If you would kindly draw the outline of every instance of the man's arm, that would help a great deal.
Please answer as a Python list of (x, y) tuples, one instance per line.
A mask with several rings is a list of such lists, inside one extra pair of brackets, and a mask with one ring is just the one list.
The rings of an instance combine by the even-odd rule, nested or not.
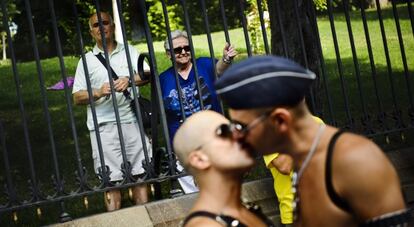
[(360, 136), (347, 133), (340, 137), (336, 146), (333, 157), (332, 170), (332, 180), (335, 192), (349, 204), (355, 216), (361, 221), (366, 221), (385, 214), (401, 210), (406, 208), (403, 197), (398, 175), (392, 164), (379, 147), (369, 140)]
[(221, 59), (217, 62), (216, 67), (216, 71), (218, 75), (220, 75), (230, 66), (232, 62), (234, 57), (238, 54), (236, 50), (233, 46), (228, 43), (226, 43), (224, 48), (223, 49), (223, 55)]
[[(73, 98), (75, 105), (85, 105), (89, 104), (89, 95), (87, 90), (79, 90), (73, 94)], [(111, 94), (109, 83), (104, 83), (100, 89), (92, 89), (93, 99), (95, 101), (103, 97)]]
[(279, 154), (276, 158), (271, 161), (271, 164), (281, 173), (285, 175), (289, 175), (293, 167), (293, 160), (290, 155), (284, 154)]
[[(138, 86), (142, 86), (147, 84), (151, 81), (149, 79), (151, 75), (150, 71), (144, 71), (144, 77), (140, 76), (139, 74), (135, 74), (134, 77), (135, 85)], [(143, 79), (144, 78), (146, 79)]]

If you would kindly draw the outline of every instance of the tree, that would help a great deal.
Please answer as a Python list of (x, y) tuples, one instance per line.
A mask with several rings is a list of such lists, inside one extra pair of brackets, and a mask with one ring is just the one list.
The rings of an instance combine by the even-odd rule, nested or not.
[(5, 2), (7, 13), (8, 19), (7, 17), (8, 24), (4, 25), (3, 22), (3, 12), (1, 9), (0, 14), (1, 18), (0, 23), (0, 28), (2, 39), (2, 48), (3, 56), (2, 60), (6, 60), (6, 38), (7, 34), (6, 29), (10, 29), (11, 35), (13, 36), (17, 31), (17, 26), (12, 20), (12, 18), (17, 14), (21, 12), (17, 10), (16, 5), (16, 4), (9, 1)]
[[(285, 56), (294, 60), (317, 74), (317, 79), (314, 84), (312, 91), (314, 99), (309, 98), (308, 96), (307, 101), (313, 113), (318, 113), (322, 108), (321, 86), (319, 74), (319, 66), (320, 58), (318, 46), (319, 41), (315, 27), (315, 20), (313, 12), (313, 5), (312, 1), (302, 0), (292, 0), (288, 1), (280, 0), (267, 0), (268, 4), (270, 17), (271, 31), (271, 52), (276, 55)], [(303, 37), (304, 48), (302, 48), (302, 42), (301, 37)], [(297, 16), (295, 8), (297, 10)]]

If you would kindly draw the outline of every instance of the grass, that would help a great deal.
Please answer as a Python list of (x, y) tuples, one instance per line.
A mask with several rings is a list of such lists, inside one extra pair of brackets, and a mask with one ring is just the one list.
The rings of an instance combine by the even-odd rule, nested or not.
[[(409, 83), (406, 82), (400, 48), (394, 18), (393, 20), (391, 8), (387, 10), (383, 12), (384, 24), (387, 42), (392, 73), (388, 74), (386, 61), (379, 23), (376, 14), (376, 10), (368, 10), (367, 13), (368, 24), (376, 70), (376, 78), (378, 82), (379, 97), (385, 110), (393, 109), (394, 105), (391, 93), (391, 86), (390, 77), (394, 83), (393, 85), (396, 95), (397, 105), (404, 110), (408, 103), (408, 94), (407, 85), (413, 86), (412, 78), (409, 79)], [(355, 113), (357, 117), (361, 117), (362, 104), (359, 103), (361, 95), (365, 100), (365, 105), (369, 114), (377, 111), (376, 99), (369, 59), (362, 21), (359, 17), (359, 12), (351, 12), (352, 24), (352, 29), (355, 36), (355, 45), (359, 67), (361, 72), (361, 86), (362, 94), (359, 93), (356, 82), (356, 75), (351, 48), (349, 42), (344, 15), (335, 15), (335, 25), (337, 28), (336, 33), (339, 38), (338, 42), (343, 68), (343, 75), (352, 113)], [(321, 41), (327, 67), (328, 85), (331, 91), (332, 98), (338, 102), (335, 106), (338, 107), (344, 106), (342, 91), (338, 85), (340, 79), (335, 57), (335, 51), (328, 17), (323, 17), (319, 19), (319, 28), (321, 32)], [(400, 22), (401, 30), (409, 72), (409, 77), (412, 77), (414, 65), (414, 40), (406, 8), (399, 6), (398, 11), (400, 18)], [(335, 116), (344, 119), (342, 108), (336, 108)]]
[[(44, 117), (36, 66), (34, 62), (18, 63), (18, 70), (20, 81), (21, 96), (24, 103), (35, 173), (42, 191), (47, 195), (54, 192), (51, 177), (54, 173), (53, 159), (46, 121)], [(359, 94), (344, 14), (334, 14), (335, 24), (343, 70), (343, 76), (351, 114), (355, 121), (360, 123), (360, 119), (364, 115), (360, 101), (360, 96), (364, 97), (367, 112), (374, 119), (378, 113), (366, 43), (359, 12), (351, 12), (352, 26), (361, 76), (362, 94)], [(386, 8), (383, 13), (392, 69), (392, 74), (388, 75), (386, 61), (376, 13), (373, 9), (367, 11), (368, 23), (375, 62), (381, 106), (389, 113), (394, 107), (391, 93), (390, 78), (393, 79), (396, 94), (397, 106), (403, 110), (404, 120), (408, 122), (407, 111), (409, 104), (407, 88), (396, 29), (391, 8)], [(20, 199), (30, 200), (27, 181), (31, 174), (21, 119), (11, 65), (6, 62), (0, 65), (0, 94), (2, 98), (0, 105), (0, 119), (5, 129), (5, 136), (13, 180)], [(61, 91), (53, 92), (46, 92), (54, 137), (60, 173), (65, 182), (65, 191), (70, 192), (76, 190), (76, 182), (75, 173), (77, 160), (71, 128), (69, 121), (65, 94)], [(327, 102), (324, 107), (326, 121), (336, 121), (342, 125), (346, 122), (346, 116), (334, 46), (328, 17), (320, 16), (318, 22), (327, 74), (327, 82), (335, 117), (331, 119), (327, 113)], [(35, 209), (31, 208), (17, 212), (19, 219), (16, 225), (11, 221), (12, 214), (8, 212), (0, 214), (0, 226), (17, 225), (32, 226), (44, 225), (56, 222), (60, 213), (58, 204), (42, 206), (42, 216), (38, 219)], [(72, 106), (79, 141), (80, 157), (89, 175), (88, 182), (92, 185), (97, 185), (98, 181), (93, 175), (89, 136), (86, 126), (86, 112), (84, 106)], [(406, 7), (398, 7), (411, 88), (414, 65), (414, 39)], [(75, 218), (105, 211), (101, 192), (88, 196), (89, 208), (84, 209), (83, 198), (79, 197), (66, 202), (66, 210)], [(61, 79), (58, 58), (42, 59), (41, 63), (45, 85), (50, 86)], [(159, 74), (172, 64), (164, 53), (163, 42), (153, 42)], [(238, 60), (246, 57), (246, 47), (241, 29), (229, 30), (231, 41), (241, 53)], [(206, 35), (192, 36), (197, 56), (208, 56), (209, 54)], [(225, 41), (223, 32), (212, 33), (215, 57), (220, 57)], [(64, 57), (66, 74), (74, 75), (79, 57), (68, 56)], [(267, 172), (262, 168), (256, 168), (250, 178), (264, 176)], [(0, 174), (0, 184), (4, 185), (7, 180), (3, 168)], [(391, 140), (403, 145), (399, 134), (390, 136)], [(136, 47), (142, 52), (146, 52), (146, 44), (140, 44)], [(168, 194), (168, 183), (163, 182), (164, 194)], [(407, 133), (405, 141), (413, 141), (411, 135)], [(1, 196), (0, 204), (6, 203), (6, 196)], [(387, 120), (389, 125), (395, 124), (389, 116)], [(4, 148), (0, 145), (0, 153), (4, 154)], [(144, 93), (149, 94), (149, 89), (144, 87)], [(0, 161), (3, 167), (4, 159), (2, 155)], [(132, 205), (125, 199), (126, 206)], [(376, 121), (371, 121), (377, 128)], [(384, 141), (384, 137), (377, 138)]]

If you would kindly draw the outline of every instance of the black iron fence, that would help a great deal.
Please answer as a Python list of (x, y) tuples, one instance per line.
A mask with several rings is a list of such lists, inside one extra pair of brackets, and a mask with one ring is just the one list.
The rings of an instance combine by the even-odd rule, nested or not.
[[(282, 56), (297, 58), (293, 53), (297, 52), (301, 59), (295, 59), (309, 68), (316, 69), (319, 80), (307, 99), (313, 112), (331, 124), (361, 133), (376, 139), (385, 146), (392, 143), (409, 147), (414, 123), (413, 77), (414, 59), (414, 31), (412, 5), (410, 0), (404, 2), (390, 1), (388, 5), (381, 5), (379, 0), (374, 1), (374, 8), (366, 9), (362, 3), (356, 8), (347, 1), (327, 1), (326, 10), (317, 13), (313, 5), (309, 8), (303, 7), (306, 1), (294, 0), (293, 18), (284, 15), (284, 2), (274, 1), (275, 8), (267, 7), (266, 2), (241, 0), (234, 4), (239, 13), (239, 26), (229, 28), (226, 8), (223, 0), (218, 0), (217, 5), (222, 27), (220, 32), (212, 32), (205, 0), (197, 1), (201, 9), (190, 9), (186, 0), (181, 0), (176, 3), (183, 16), (182, 25), (188, 34), (191, 56), (199, 56), (200, 45), (211, 59), (219, 58), (214, 36), (221, 36), (225, 42), (237, 43), (239, 52), (238, 60), (258, 54), (270, 54), (270, 46), (276, 53), (279, 44)], [(155, 200), (169, 195), (163, 193), (159, 183), (167, 182), (185, 174), (177, 172), (174, 154), (171, 146), (159, 79), (160, 63), (165, 50), (155, 47), (147, 11), (149, 3), (143, 0), (136, 1), (145, 36), (146, 46), (142, 46), (151, 69), (150, 85), (139, 90), (152, 99), (152, 114), (150, 134), (152, 142), (153, 158), (148, 155), (148, 147), (143, 142), (145, 157), (144, 166), (146, 173), (143, 180), (136, 181), (131, 175), (131, 169), (126, 158), (124, 141), (120, 141), (124, 163), (122, 167), (124, 178), (119, 184), (110, 181), (108, 168), (102, 168), (99, 181), (95, 176), (92, 165), (88, 132), (83, 123), (86, 114), (84, 110), (73, 106), (68, 71), (74, 72), (76, 59), (65, 57), (60, 36), (59, 24), (53, 0), (43, 3), (48, 5), (52, 31), (47, 37), (54, 40), (57, 59), (41, 59), (38, 45), (42, 42), (36, 32), (36, 26), (33, 22), (31, 0), (22, 0), (20, 11), (24, 12), (29, 30), (27, 34), (31, 41), (33, 59), (32, 63), (19, 63), (15, 53), (16, 48), (9, 26), (9, 8), (5, 0), (2, 0), (3, 29), (6, 33), (7, 47), (10, 60), (0, 65), (2, 96), (6, 100), (1, 102), (0, 111), (1, 167), (0, 182), (4, 187), (4, 194), (0, 199), (0, 214), (8, 220), (18, 222), (20, 210), (35, 210), (40, 217), (43, 209), (51, 204), (59, 204), (59, 221), (69, 220), (74, 211), (65, 207), (68, 202), (81, 198), (84, 208), (89, 206), (89, 196), (115, 188), (126, 188), (133, 185), (151, 183)], [(85, 76), (89, 74), (85, 55), (84, 26), (78, 13), (78, 6), (74, 0), (71, 11), (75, 20), (72, 30), (78, 43), (72, 43), (79, 48)], [(163, 20), (169, 45), (172, 46), (170, 20), (167, 6), (172, 3), (161, 0)], [(204, 27), (203, 35), (207, 43), (193, 43), (192, 24), (201, 20)], [(116, 0), (123, 42), (128, 43), (124, 14), (125, 9), (121, 1)], [(51, 92), (46, 89), (50, 80), (57, 79), (57, 74), (65, 86), (61, 93)], [(95, 129), (99, 128), (90, 80), (86, 79)], [(134, 75), (129, 49), (126, 44), (127, 61), (130, 77)], [(117, 101), (112, 99), (117, 125), (120, 121)], [(103, 156), (100, 134), (96, 131), (100, 158)], [(138, 117), (142, 141), (146, 132), (142, 123), (142, 118)], [(167, 59), (162, 65), (174, 66), (175, 78), (178, 82), (177, 68)], [(99, 1), (94, 1), (94, 10), (101, 13), (102, 9)], [(182, 116), (185, 121), (182, 93), (179, 97)], [(188, 16), (190, 10), (199, 10), (198, 18)], [(295, 37), (299, 37), (299, 44), (293, 47), (289, 41)], [(306, 40), (311, 34), (318, 40), (310, 45)], [(317, 60), (308, 58), (311, 51), (317, 52)], [(136, 85), (132, 83), (134, 97), (138, 97)], [(197, 81), (199, 77), (197, 67), (193, 61)], [(297, 30), (293, 34), (289, 28), (289, 23)], [(102, 19), (99, 15), (99, 25), (102, 32)], [(271, 31), (267, 13), (271, 14)], [(118, 133), (122, 139), (122, 130), (118, 125)], [(200, 85), (198, 81), (196, 88), (201, 95)], [(109, 82), (113, 76), (108, 69)], [(171, 50), (172, 62), (176, 61)], [(105, 51), (105, 60), (110, 55)], [(102, 158), (101, 165), (106, 166)], [(200, 95), (201, 107), (203, 102)]]

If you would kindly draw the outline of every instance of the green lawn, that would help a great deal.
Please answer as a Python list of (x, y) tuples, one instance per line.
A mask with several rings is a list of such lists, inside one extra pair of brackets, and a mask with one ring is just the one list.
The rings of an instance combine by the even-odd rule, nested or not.
[[(383, 42), (382, 40), (379, 22), (377, 18), (376, 10), (367, 10), (368, 25), (371, 43), (376, 68), (379, 94), (380, 98), (385, 110), (389, 110), (393, 108), (390, 78), (388, 74)], [(395, 22), (392, 16), (392, 11), (390, 7), (387, 11), (383, 11), (384, 24), (392, 71), (392, 77), (396, 94), (397, 105), (404, 110), (408, 104), (408, 96), (407, 85), (404, 75), (404, 70)], [(343, 67), (345, 83), (352, 113), (357, 117), (361, 116), (362, 107), (360, 101), (360, 96), (356, 82), (356, 74), (344, 15), (335, 15), (335, 24), (338, 41)], [(351, 13), (353, 31), (359, 67), (360, 67), (362, 95), (364, 98), (368, 112), (372, 113), (377, 111), (377, 107), (375, 93), (364, 31), (362, 22), (359, 11)], [(344, 103), (340, 86), (336, 86), (339, 82), (339, 75), (335, 55), (335, 51), (328, 17), (322, 17), (318, 20), (322, 46), (328, 73), (328, 86), (336, 108), (335, 114), (339, 119), (344, 118)], [(414, 67), (414, 41), (409, 18), (406, 7), (400, 7), (398, 10), (402, 35), (409, 72), (410, 82), (411, 87), (413, 87), (413, 82), (412, 78)]]
[[(34, 166), (42, 191), (53, 193), (53, 187), (51, 176), (53, 172), (52, 156), (46, 122), (43, 115), (42, 102), (35, 62), (18, 63), (18, 71), (20, 79), (20, 87), (26, 112), (25, 114), (29, 128), (30, 142), (34, 158)], [(27, 189), (30, 172), (20, 113), (16, 96), (16, 89), (10, 65), (0, 65), (0, 94), (2, 98), (0, 106), (0, 118), (6, 131), (5, 135), (12, 172), (19, 198), (27, 200), (30, 196)], [(69, 120), (65, 95), (63, 91), (52, 92), (48, 90), (47, 95), (49, 108), (61, 175), (65, 181), (65, 190), (69, 192), (76, 189), (75, 182), (76, 158), (73, 139)], [(344, 106), (331, 31), (328, 17), (319, 17), (318, 23), (326, 66), (329, 94), (332, 98), (335, 118), (341, 123), (346, 121)], [(356, 121), (363, 115), (361, 107), (355, 73), (345, 20), (343, 14), (335, 14), (335, 24), (344, 72), (344, 77), (352, 115)], [(392, 70), (392, 74), (395, 84), (398, 106), (403, 109), (405, 117), (408, 104), (407, 89), (396, 30), (391, 8), (383, 10), (384, 21), (390, 55)], [(375, 115), (377, 110), (370, 66), (365, 38), (359, 12), (351, 12), (352, 26), (361, 75), (362, 89), (368, 112)], [(385, 110), (389, 110), (393, 108), (390, 85), (379, 26), (375, 11), (367, 11), (369, 29), (377, 73), (381, 102)], [(86, 115), (84, 106), (74, 106), (73, 108), (80, 149), (80, 156), (89, 174), (89, 181), (91, 185), (96, 185), (98, 181), (93, 174), (89, 140), (89, 134), (86, 127)], [(407, 9), (399, 6), (399, 14), (410, 77), (410, 83), (414, 88), (412, 80), (414, 66), (414, 41)], [(18, 212), (19, 225), (42, 225), (55, 222), (60, 210), (54, 205), (50, 205), (43, 209), (43, 214), (40, 219), (36, 218), (35, 209), (27, 209)], [(74, 217), (80, 217), (85, 215), (104, 211), (102, 196), (99, 192), (98, 195), (89, 196), (89, 209), (84, 211), (82, 198), (75, 199), (67, 203), (68, 212)], [(58, 58), (50, 58), (41, 61), (45, 85), (50, 86), (61, 79)], [(230, 41), (235, 45), (240, 53), (238, 60), (246, 57), (246, 47), (241, 29), (230, 30)], [(159, 73), (171, 65), (163, 50), (163, 42), (153, 42), (156, 53), (157, 69)], [(206, 34), (192, 37), (197, 56), (209, 56)], [(215, 56), (219, 58), (225, 41), (223, 32), (212, 33)], [(79, 58), (67, 55), (64, 59), (68, 75), (73, 75)], [(10, 224), (10, 213), (0, 215), (0, 226), (6, 226)], [(1, 166), (0, 185), (4, 185), (6, 181), (3, 166), (4, 161), (1, 155), (0, 160)], [(138, 50), (146, 53), (146, 44), (138, 44)], [(254, 175), (264, 176), (263, 169), (257, 169)], [(0, 205), (7, 201), (4, 195), (0, 199)], [(148, 94), (149, 88), (143, 88), (144, 93)], [(0, 153), (4, 153), (3, 147), (0, 146)]]

